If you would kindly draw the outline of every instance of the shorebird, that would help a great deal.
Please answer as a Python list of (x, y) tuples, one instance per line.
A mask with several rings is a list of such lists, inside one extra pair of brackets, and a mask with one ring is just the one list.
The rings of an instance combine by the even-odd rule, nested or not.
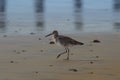
[(67, 59), (65, 60), (69, 60), (69, 52), (70, 52), (69, 48), (70, 46), (79, 45), (84, 45), (84, 43), (77, 41), (71, 38), (66, 36), (60, 35), (59, 34), (57, 30), (54, 30), (53, 32), (45, 36), (46, 37), (50, 36), (51, 35), (52, 35), (53, 41), (57, 44), (63, 46), (65, 49), (65, 51), (57, 55), (59, 56), (55, 57), (58, 58), (62, 55), (66, 53), (67, 53)]

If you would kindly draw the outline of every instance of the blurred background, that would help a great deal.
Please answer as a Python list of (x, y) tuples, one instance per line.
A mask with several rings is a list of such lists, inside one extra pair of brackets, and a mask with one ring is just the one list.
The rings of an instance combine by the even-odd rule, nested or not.
[(54, 30), (57, 30), (63, 32), (64, 34), (68, 34), (94, 32), (120, 32), (120, 0), (0, 0), (0, 34), (21, 34), (19, 35), (26, 34), (34, 33), (38, 34), (42, 34), (50, 32)]

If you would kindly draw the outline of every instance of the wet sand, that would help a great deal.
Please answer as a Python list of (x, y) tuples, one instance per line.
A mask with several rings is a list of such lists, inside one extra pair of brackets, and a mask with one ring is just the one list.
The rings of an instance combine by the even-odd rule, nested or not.
[[(83, 46), (75, 46), (71, 48), (70, 47), (71, 52), (70, 59), (69, 61), (63, 59), (67, 58), (66, 57), (66, 54), (62, 55), (59, 59), (56, 59), (56, 57), (59, 53), (63, 51), (63, 48), (55, 45), (53, 44), (49, 44), (50, 40), (49, 39), (51, 38), (45, 38), (42, 36), (37, 35), (21, 36), (0, 36), (0, 80), (120, 80), (120, 34), (118, 33), (92, 33), (88, 34), (72, 35), (67, 35), (77, 40), (85, 43), (85, 45)], [(100, 40), (100, 43), (94, 43), (91, 41), (95, 40), (96, 39)]]

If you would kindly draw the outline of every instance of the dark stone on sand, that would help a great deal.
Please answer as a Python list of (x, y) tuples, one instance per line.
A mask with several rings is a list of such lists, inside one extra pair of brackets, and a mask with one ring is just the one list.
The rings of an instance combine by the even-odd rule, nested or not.
[(91, 61), (90, 64), (91, 64), (95, 63)]
[(40, 52), (43, 52), (43, 50), (40, 50)]
[(90, 72), (89, 74), (94, 74), (94, 72)]
[(77, 72), (79, 70), (75, 69), (69, 69), (69, 71)]
[(48, 65), (51, 67), (53, 67), (53, 65)]
[(52, 40), (49, 44), (55, 44)]
[(101, 41), (96, 39), (92, 41), (94, 42), (92, 43), (100, 43)]
[(14, 61), (10, 61), (10, 63), (14, 63)]
[(99, 56), (96, 56), (96, 58), (99, 58)]
[(38, 74), (40, 72), (37, 71), (34, 73)]
[(41, 38), (38, 38), (38, 40), (41, 40)]
[(18, 52), (15, 50), (13, 50), (13, 52)]
[(35, 33), (33, 32), (29, 33), (32, 35), (35, 35)]
[(26, 50), (22, 50), (22, 52), (26, 52)]
[(16, 52), (17, 54), (21, 54), (21, 52)]
[(3, 37), (7, 37), (7, 35), (3, 35)]

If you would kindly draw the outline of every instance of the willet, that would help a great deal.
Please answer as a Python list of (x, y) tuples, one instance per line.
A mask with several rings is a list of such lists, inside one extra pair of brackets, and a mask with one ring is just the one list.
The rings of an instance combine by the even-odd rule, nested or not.
[(53, 41), (57, 44), (63, 46), (65, 48), (65, 52), (63, 52), (59, 54), (58, 54), (57, 58), (58, 58), (62, 55), (66, 53), (67, 53), (67, 60), (69, 60), (69, 52), (70, 52), (69, 48), (70, 46), (79, 45), (84, 45), (84, 43), (77, 41), (71, 38), (66, 36), (60, 35), (59, 34), (57, 30), (54, 30), (53, 32), (45, 36), (46, 37), (47, 37), (51, 35), (53, 35)]

